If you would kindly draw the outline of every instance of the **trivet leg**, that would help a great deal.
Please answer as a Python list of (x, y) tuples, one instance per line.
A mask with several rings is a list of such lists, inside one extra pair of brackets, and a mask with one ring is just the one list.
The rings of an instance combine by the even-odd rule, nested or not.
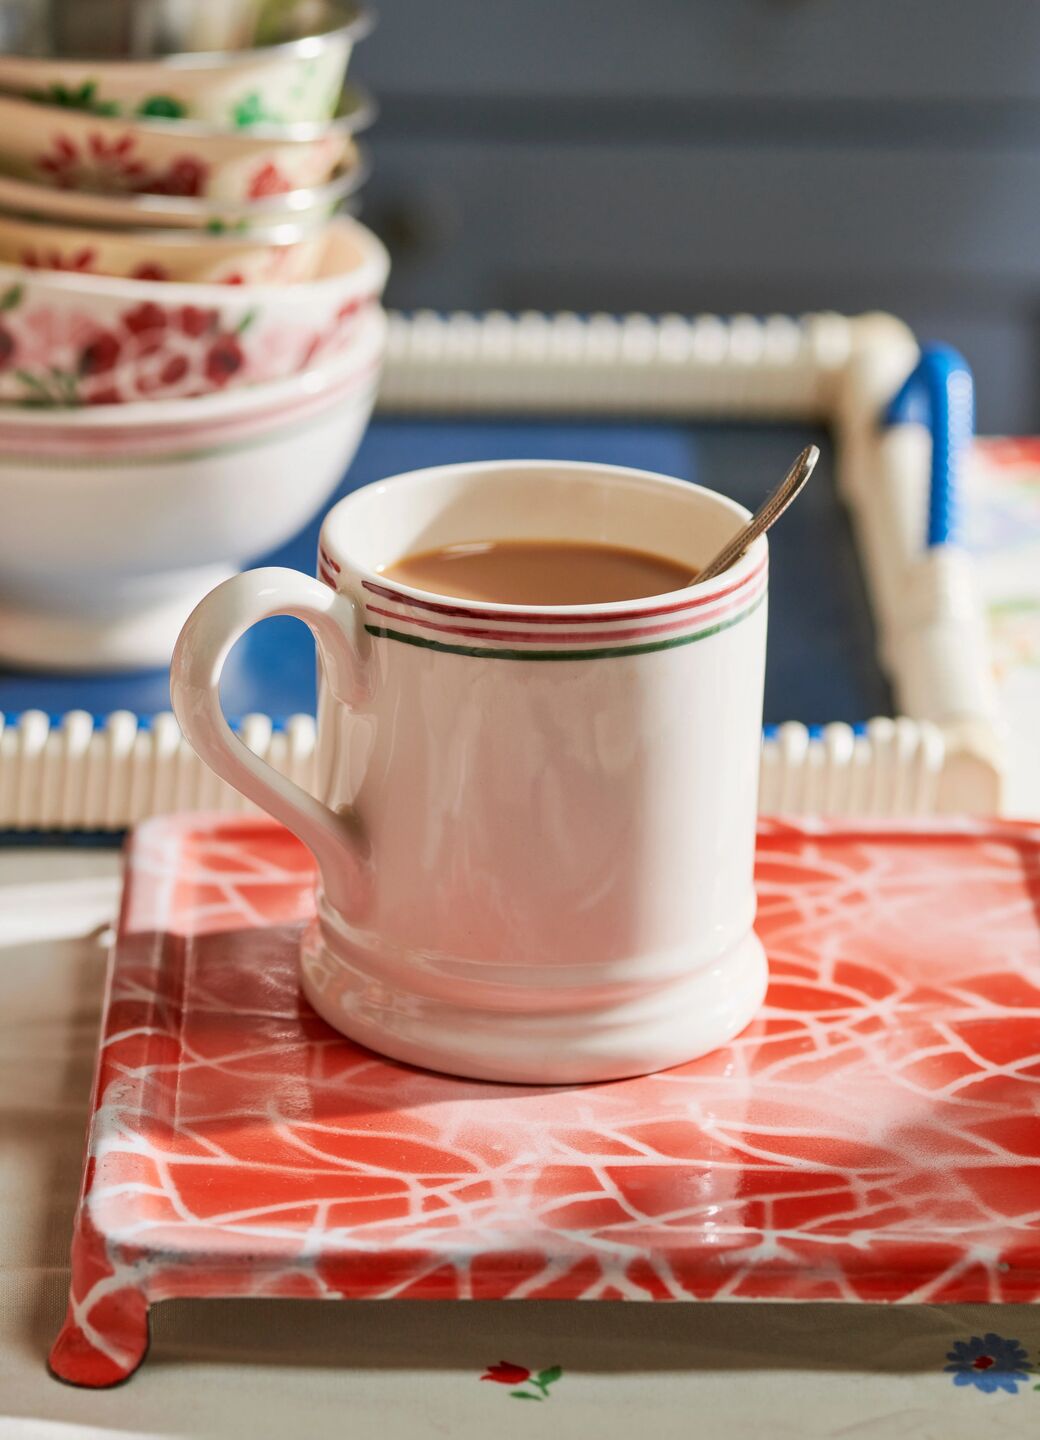
[(149, 1341), (149, 1303), (142, 1290), (120, 1278), (92, 1227), (79, 1216), (72, 1244), (70, 1298), (64, 1325), (50, 1352), (49, 1367), (55, 1378), (80, 1387), (105, 1388), (127, 1381), (146, 1357)]

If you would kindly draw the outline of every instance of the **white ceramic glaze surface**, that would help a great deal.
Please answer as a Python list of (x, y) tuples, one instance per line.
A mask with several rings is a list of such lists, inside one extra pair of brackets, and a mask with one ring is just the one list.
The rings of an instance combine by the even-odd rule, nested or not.
[[(217, 588), (194, 612), (178, 642), (172, 670), (173, 705), (186, 736), (215, 771), (298, 833), (320, 862), (319, 920), (302, 949), (303, 988), (313, 1005), (339, 1030), (398, 1059), (479, 1078), (537, 1083), (594, 1081), (660, 1069), (713, 1049), (745, 1026), (765, 994), (766, 960), (754, 933), (753, 855), (766, 627), (767, 546), (762, 540), (723, 577), (670, 595), (599, 606), (525, 608), (437, 598), (384, 579), (379, 568), (413, 549), (487, 537), (563, 537), (631, 544), (698, 565), (747, 517), (741, 506), (699, 487), (642, 472), (571, 463), (514, 462), (443, 467), (368, 486), (336, 505), (323, 526), (318, 580), (285, 570), (248, 571)], [(218, 676), (234, 639), (263, 617), (287, 613), (305, 620), (317, 637), (322, 666), (316, 799), (274, 773), (232, 735), (219, 709)]]
[(205, 592), (240, 565), (291, 537), (327, 500), (357, 448), (371, 411), (385, 342), (386, 317), (376, 308), (362, 318), (350, 349), (311, 374), (268, 386), (190, 401), (58, 412), (6, 410), (0, 420), (0, 617), (0, 659), (26, 667), (88, 670), (165, 664), (187, 614)]

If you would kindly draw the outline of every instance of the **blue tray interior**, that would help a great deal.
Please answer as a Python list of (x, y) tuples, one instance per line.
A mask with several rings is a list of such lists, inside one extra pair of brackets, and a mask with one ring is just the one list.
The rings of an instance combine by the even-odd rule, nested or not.
[[(813, 439), (823, 451), (818, 471), (796, 506), (772, 534), (770, 636), (765, 706), (767, 724), (795, 718), (812, 725), (840, 719), (854, 724), (877, 714), (892, 714), (892, 698), (877, 663), (872, 625), (852, 536), (833, 484), (833, 454), (827, 435), (805, 427), (692, 424), (673, 421), (534, 418), (403, 418), (387, 415), (374, 420), (339, 493), (415, 467), (479, 459), (554, 458), (631, 465), (703, 483), (754, 507), (781, 477), (798, 449)], [(312, 638), (300, 622), (275, 618), (255, 628), (234, 650), (225, 673), (224, 702), (229, 718), (260, 711), (278, 719), (315, 709), (315, 671)], [(81, 677), (0, 671), (0, 711), (10, 717), (32, 707), (56, 716), (75, 708), (100, 716), (125, 708), (144, 718), (170, 707), (166, 671)], [(261, 563), (284, 564), (314, 573), (319, 516), (300, 535)]]

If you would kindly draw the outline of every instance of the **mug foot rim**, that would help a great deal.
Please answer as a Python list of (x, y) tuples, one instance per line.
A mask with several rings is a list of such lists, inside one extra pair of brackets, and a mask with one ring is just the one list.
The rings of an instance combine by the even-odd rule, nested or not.
[(648, 1015), (617, 1007), (596, 1009), (584, 1017), (584, 1033), (577, 1034), (582, 1015), (567, 1016), (573, 1030), (568, 1036), (558, 1017), (508, 1012), (492, 1014), (411, 995), (405, 1005), (383, 1004), (356, 969), (327, 946), (319, 925), (314, 921), (301, 938), (299, 978), (304, 996), (319, 1016), (345, 1037), (393, 1060), (464, 1079), (523, 1085), (573, 1085), (631, 1078), (687, 1064), (724, 1046), (746, 1028), (763, 1004), (768, 980), (768, 961), (760, 939), (752, 929), (714, 963), (684, 977)]

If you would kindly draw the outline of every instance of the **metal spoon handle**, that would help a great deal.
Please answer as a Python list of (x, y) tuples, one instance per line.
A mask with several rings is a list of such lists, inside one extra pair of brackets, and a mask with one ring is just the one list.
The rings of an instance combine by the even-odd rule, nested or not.
[(819, 448), (811, 444), (799, 454), (781, 484), (770, 495), (753, 516), (695, 577), (694, 584), (714, 578), (732, 565), (760, 535), (767, 531), (798, 495), (813, 471), (820, 455)]

